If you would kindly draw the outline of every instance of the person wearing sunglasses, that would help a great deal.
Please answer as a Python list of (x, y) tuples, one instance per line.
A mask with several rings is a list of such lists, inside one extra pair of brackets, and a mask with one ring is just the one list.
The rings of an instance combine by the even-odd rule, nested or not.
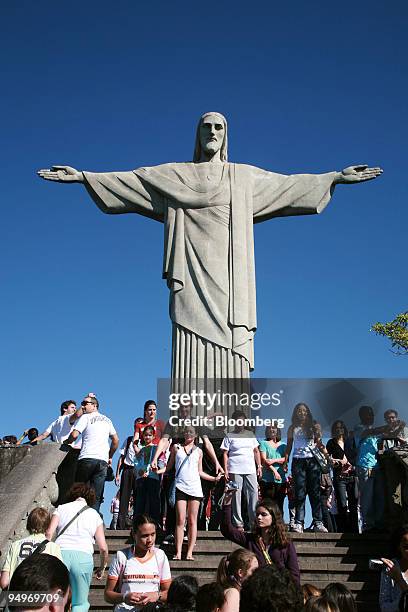
[(109, 418), (99, 412), (99, 403), (96, 397), (87, 395), (81, 403), (81, 408), (74, 413), (79, 417), (66, 443), (70, 444), (82, 434), (82, 445), (78, 460), (75, 481), (89, 483), (95, 491), (96, 499), (93, 508), (98, 511), (102, 502), (105, 483), (108, 468), (112, 463), (112, 458), (118, 447), (119, 439), (112, 422)]

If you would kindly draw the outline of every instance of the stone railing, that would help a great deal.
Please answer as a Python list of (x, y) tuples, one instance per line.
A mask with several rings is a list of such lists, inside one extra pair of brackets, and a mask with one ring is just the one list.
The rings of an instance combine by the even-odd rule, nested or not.
[(0, 487), (1, 489), (1, 484), (4, 479), (19, 462), (24, 459), (24, 458), (30, 450), (31, 447), (27, 445), (15, 446), (17, 445), (12, 445), (8, 446), (0, 446)]
[(56, 480), (56, 473), (59, 465), (64, 458), (66, 453), (61, 450), (59, 443), (47, 443), (36, 446), (10, 447), (0, 449), (0, 465), (5, 468), (0, 481), (0, 516), (2, 517), (0, 527), (0, 566), (1, 566), (10, 541), (26, 536), (26, 519), (31, 510), (38, 506), (52, 509), (58, 497), (58, 486)]

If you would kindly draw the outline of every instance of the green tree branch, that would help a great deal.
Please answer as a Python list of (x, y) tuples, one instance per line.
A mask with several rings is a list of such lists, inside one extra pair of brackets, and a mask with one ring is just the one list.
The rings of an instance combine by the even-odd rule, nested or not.
[(408, 355), (408, 311), (397, 315), (393, 321), (386, 323), (376, 323), (371, 328), (376, 334), (387, 337), (391, 341), (393, 352), (399, 355)]

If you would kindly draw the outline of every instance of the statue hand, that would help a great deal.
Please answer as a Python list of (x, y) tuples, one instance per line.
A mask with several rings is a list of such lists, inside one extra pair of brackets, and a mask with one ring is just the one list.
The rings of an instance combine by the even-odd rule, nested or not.
[(46, 180), (61, 182), (83, 182), (83, 177), (82, 172), (78, 171), (74, 168), (67, 166), (52, 166), (52, 169), (40, 169), (37, 173), (40, 177)]
[(336, 182), (339, 183), (355, 183), (365, 181), (372, 180), (378, 177), (384, 171), (378, 167), (370, 168), (366, 165), (358, 165), (356, 166), (350, 166), (346, 168), (339, 173)]

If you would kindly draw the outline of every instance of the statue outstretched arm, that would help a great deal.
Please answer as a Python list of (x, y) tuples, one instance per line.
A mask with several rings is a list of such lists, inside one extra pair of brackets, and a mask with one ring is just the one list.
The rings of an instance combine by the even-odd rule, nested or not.
[(297, 215), (314, 214), (322, 212), (330, 200), (336, 184), (351, 184), (369, 181), (375, 179), (382, 173), (382, 169), (378, 167), (370, 168), (366, 165), (349, 166), (340, 172), (332, 172), (321, 174), (304, 174), (286, 175), (278, 174), (252, 167), (253, 187), (253, 211), (255, 224), (276, 217)]
[(96, 173), (84, 171), (79, 171), (69, 166), (53, 166), (49, 169), (39, 170), (37, 174), (45, 180), (66, 183), (83, 183), (89, 194), (101, 211), (108, 214), (137, 213), (159, 221), (164, 221), (164, 199), (159, 192), (140, 178), (133, 171), (123, 172)]

